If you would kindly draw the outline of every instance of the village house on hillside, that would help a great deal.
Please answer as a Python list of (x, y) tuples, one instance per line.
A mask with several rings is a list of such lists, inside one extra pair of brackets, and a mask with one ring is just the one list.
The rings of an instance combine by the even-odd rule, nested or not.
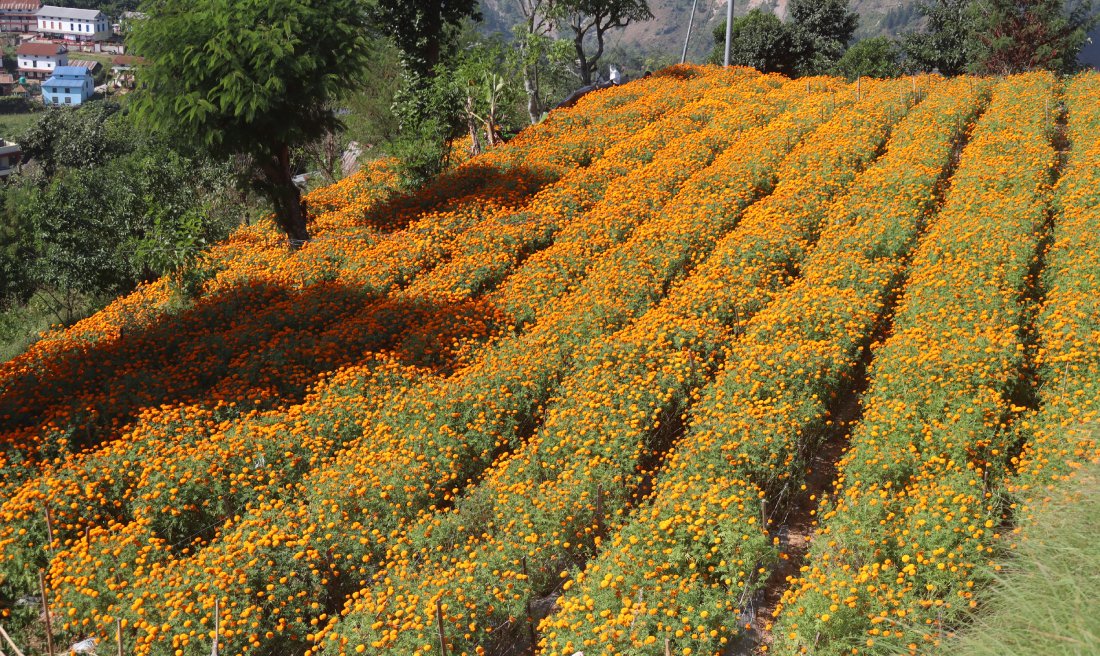
[(108, 39), (112, 36), (111, 27), (107, 17), (101, 10), (79, 9), (46, 5), (40, 8), (37, 13), (37, 31), (45, 36), (72, 41), (99, 41)]
[(0, 139), (0, 180), (5, 179), (13, 173), (17, 171), (22, 157), (22, 151), (20, 146), (16, 143)]
[(0, 31), (22, 33), (33, 31), (37, 26), (37, 12), (41, 7), (41, 0), (0, 0)]
[(94, 92), (94, 82), (91, 74), (87, 68), (75, 66), (60, 66), (55, 70), (54, 75), (42, 84), (42, 99), (44, 104), (48, 106), (57, 106), (61, 105), (76, 106), (81, 104), (91, 98)]
[(34, 79), (42, 79), (50, 76), (57, 67), (68, 65), (68, 51), (65, 46), (53, 43), (35, 42), (27, 42), (20, 45), (17, 51), (18, 70), (21, 76)]

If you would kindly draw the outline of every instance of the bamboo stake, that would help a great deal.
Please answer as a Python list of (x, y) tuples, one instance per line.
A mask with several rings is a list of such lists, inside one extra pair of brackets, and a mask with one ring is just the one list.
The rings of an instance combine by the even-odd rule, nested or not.
[(42, 600), (42, 606), (45, 620), (46, 630), (47, 649), (49, 656), (54, 656), (51, 620), (44, 576), (44, 572), (40, 569), (39, 576), (40, 593)]
[(48, 504), (43, 504), (45, 518), (47, 530), (48, 540), (49, 542), (48, 547), (52, 554), (54, 538), (52, 515)]
[(664, 652), (665, 656), (671, 656), (670, 643), (668, 638), (666, 636), (664, 643)]
[(116, 618), (116, 636), (117, 652), (117, 656), (123, 656), (122, 633), (121, 619)]
[(446, 641), (443, 624), (442, 603), (440, 598), (438, 598), (436, 604), (436, 621), (442, 656), (448, 656)]
[[(533, 651), (537, 646), (537, 637), (534, 618), (531, 608), (531, 599), (529, 595), (525, 603), (529, 635)], [(522, 571), (529, 585), (530, 578), (528, 572), (527, 557), (525, 554), (522, 559)]]
[(220, 639), (220, 610), (219, 599), (215, 598), (214, 639), (212, 649), (211, 656), (218, 656), (219, 643)]
[(0, 634), (7, 643), (11, 648), (16, 656), (24, 656), (20, 649), (17, 647), (10, 637), (3, 628), (4, 627), (0, 626)]

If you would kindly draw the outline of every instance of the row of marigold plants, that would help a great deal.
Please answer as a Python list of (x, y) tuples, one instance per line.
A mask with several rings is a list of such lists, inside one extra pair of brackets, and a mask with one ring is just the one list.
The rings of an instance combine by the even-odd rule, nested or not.
[[(730, 307), (747, 299), (762, 300), (786, 283), (801, 249), (792, 242), (811, 241), (819, 215), (810, 199), (793, 192), (809, 186), (820, 189), (820, 200), (840, 191), (855, 173), (835, 170), (874, 157), (890, 123), (909, 109), (907, 104), (893, 106), (894, 90), (879, 89), (857, 107), (841, 111), (825, 126), (833, 100), (827, 92), (805, 100), (765, 127), (745, 135), (712, 166), (696, 175), (687, 195), (666, 211), (663, 221), (643, 227), (649, 241), (662, 234), (706, 233), (717, 216), (737, 227), (718, 243), (713, 254), (681, 282), (664, 301), (626, 328), (587, 345), (537, 433), (522, 448), (493, 466), (478, 486), (458, 500), (448, 513), (422, 513), (419, 522), (389, 548), (383, 566), (373, 578), (380, 583), (355, 593), (342, 619), (321, 634), (319, 649), (325, 652), (431, 653), (437, 606), (454, 653), (477, 653), (501, 644), (530, 642), (528, 624), (547, 609), (542, 601), (560, 587), (562, 568), (587, 558), (641, 494), (641, 486), (660, 457), (660, 442), (674, 438), (681, 410), (713, 371), (738, 319), (747, 320), (754, 309), (749, 303), (739, 312)], [(780, 183), (773, 195), (757, 204), (759, 176), (771, 168)], [(756, 243), (762, 235), (774, 235), (769, 246)], [(808, 141), (790, 151), (808, 133)]]
[[(61, 470), (57, 476), (45, 476), (15, 488), (20, 476), (5, 477), (5, 483), (14, 488), (6, 503), (4, 532), (5, 558), (4, 596), (13, 600), (33, 576), (34, 568), (48, 558), (41, 501), (53, 509), (58, 544), (94, 527), (126, 519), (148, 508), (167, 526), (166, 535), (156, 535), (157, 540), (173, 540), (197, 518), (219, 515), (223, 507), (233, 508), (233, 503), (213, 494), (207, 496), (204, 486), (216, 491), (200, 467), (183, 467), (185, 474), (163, 466), (165, 455), (183, 453), (200, 440), (212, 445), (205, 457), (194, 459), (193, 464), (218, 462), (218, 454), (234, 452), (234, 447), (250, 430), (249, 421), (261, 425), (278, 423), (270, 417), (256, 418), (256, 408), (234, 402), (232, 394), (217, 394), (217, 389), (203, 404), (180, 403), (178, 394), (148, 395), (136, 405), (141, 407), (134, 422), (126, 425), (122, 435), (131, 438), (117, 449), (108, 448), (71, 459), (56, 458), (51, 464)], [(361, 342), (367, 341), (402, 354), (401, 346), (418, 346), (449, 341), (455, 330), (443, 331), (435, 312), (411, 312), (393, 302), (372, 307), (373, 313), (348, 313), (343, 303), (358, 311), (362, 306), (356, 293), (323, 284), (307, 288), (308, 296), (285, 294), (293, 301), (276, 308), (266, 308), (269, 297), (253, 304), (243, 301), (240, 293), (234, 293), (231, 305), (216, 291), (204, 299), (213, 312), (221, 312), (228, 303), (235, 311), (227, 321), (241, 338), (227, 341), (223, 335), (207, 335), (208, 340), (201, 339), (206, 326), (218, 326), (217, 316), (195, 319), (195, 332), (182, 331), (174, 324), (175, 338), (210, 347), (230, 362), (230, 374), (216, 385), (232, 385), (251, 364), (265, 376), (294, 378), (294, 362), (278, 356), (310, 347), (300, 341), (314, 337), (308, 329), (316, 325), (319, 308), (334, 307), (345, 312), (320, 330), (328, 339), (324, 345), (340, 359), (335, 362), (325, 361), (316, 348), (304, 355), (313, 367), (301, 376), (303, 388), (322, 372), (362, 358)], [(646, 103), (636, 101), (641, 93), (634, 91), (621, 111), (608, 113), (606, 103), (595, 105), (595, 115), (584, 117), (582, 123), (593, 127), (587, 131), (590, 159), (606, 149), (609, 127), (626, 122), (626, 133), (643, 125), (654, 116)], [(158, 373), (170, 385), (211, 377), (212, 362), (205, 361)], [(462, 310), (449, 312), (442, 322), (467, 332), (470, 324), (486, 323), (465, 303)], [(240, 450), (238, 459), (226, 459), (227, 467), (211, 470), (217, 472), (232, 469), (228, 464), (252, 458), (256, 449)], [(6, 380), (5, 397), (12, 400), (20, 390), (18, 377)], [(268, 344), (260, 344), (260, 358), (255, 358), (256, 342), (266, 337), (285, 346), (282, 354)], [(242, 482), (227, 484), (238, 497), (257, 493)], [(283, 312), (288, 316), (289, 329), (284, 325), (271, 326), (263, 320)], [(20, 366), (25, 370), (35, 370), (42, 353), (33, 353)], [(562, 139), (567, 150), (578, 151), (576, 139)], [(666, 91), (678, 84), (691, 91), (696, 85), (665, 81)], [(89, 328), (78, 325), (72, 332), (82, 340)], [(102, 403), (110, 406), (119, 392), (115, 389)], [(240, 233), (225, 249), (239, 249)], [(137, 341), (130, 335), (120, 334), (114, 341)], [(553, 151), (544, 145), (538, 157), (552, 156)], [(285, 404), (288, 396), (277, 392), (270, 395)], [(103, 314), (109, 318), (118, 316), (114, 306)], [(417, 304), (403, 301), (418, 310), (431, 309)], [(370, 188), (379, 189), (388, 184), (385, 179)], [(255, 379), (244, 381), (253, 390), (257, 387)], [(134, 507), (132, 501), (138, 497), (147, 502)], [(175, 403), (157, 405), (166, 396)], [(380, 191), (371, 202), (380, 202), (384, 196)], [(172, 494), (148, 491), (163, 487)], [(296, 449), (294, 460), (298, 460), (303, 449)], [(225, 418), (240, 419), (232, 426)], [(181, 514), (192, 521), (176, 521)], [(136, 381), (141, 375), (133, 374), (126, 377)], [(239, 232), (256, 233), (256, 227)], [(47, 432), (52, 422), (43, 420)], [(316, 367), (317, 360), (330, 367)], [(162, 504), (158, 509), (151, 500)], [(182, 478), (184, 485), (174, 484)]]
[(987, 581), (1011, 509), (1004, 491), (1018, 437), (1015, 424), (1030, 395), (1029, 362), (1034, 341), (1033, 310), (1041, 248), (1047, 234), (1051, 179), (1057, 159), (1053, 141), (1061, 85), (1047, 72), (1013, 76), (1001, 84), (962, 157), (943, 210), (916, 253), (890, 337), (876, 351), (862, 416), (838, 465), (836, 484), (818, 508), (819, 520), (807, 561), (785, 594), (775, 631), (776, 649), (782, 653), (849, 654), (896, 648), (923, 653), (976, 604), (975, 589)]
[[(328, 241), (288, 258), (284, 249), (253, 243), (244, 251), (260, 258), (254, 262), (233, 247), (228, 261), (213, 255), (205, 265), (215, 271), (225, 267), (209, 285), (209, 293), (181, 314), (158, 313), (137, 324), (108, 311), (73, 328), (58, 339), (48, 339), (1, 368), (4, 391), (0, 398), (0, 423), (5, 433), (5, 456), (14, 469), (29, 459), (59, 458), (121, 432), (136, 410), (171, 401), (192, 401), (206, 393), (230, 371), (232, 356), (248, 352), (248, 341), (268, 343), (273, 334), (302, 327), (317, 330), (348, 322), (346, 308), (364, 304), (388, 289), (382, 281), (374, 288), (339, 280), (339, 264), (363, 257), (376, 276), (392, 283), (403, 263), (385, 259), (385, 244), (404, 240), (422, 224), (417, 221), (406, 230), (382, 234), (381, 243), (360, 253), (363, 240), (338, 240), (339, 248), (327, 253)], [(547, 139), (525, 148), (503, 149), (516, 156), (494, 155), (498, 161), (489, 167), (505, 180), (510, 170), (520, 168), (542, 171), (542, 179), (562, 170), (560, 164), (534, 165), (570, 154), (574, 166), (599, 155), (621, 124), (622, 135), (648, 122), (659, 110), (648, 109), (656, 103), (639, 101), (641, 91), (633, 91), (629, 102), (610, 114), (601, 103), (593, 108), (596, 117), (581, 115), (581, 120), (548, 122), (568, 124), (561, 130), (542, 129)], [(521, 192), (509, 194), (498, 189), (449, 201), (442, 191), (450, 187), (441, 183), (420, 194), (402, 198), (404, 204), (417, 206), (438, 196), (454, 215), (489, 211), (484, 206), (516, 204), (530, 189), (520, 184)], [(283, 395), (299, 394), (310, 379), (290, 375), (277, 379)], [(485, 164), (478, 164), (480, 175), (468, 174), (465, 167), (447, 178), (485, 178)], [(115, 338), (88, 343), (87, 334), (113, 334)], [(124, 319), (120, 326), (101, 326), (102, 319)], [(334, 367), (332, 363), (319, 357), (316, 371)], [(444, 225), (432, 211), (425, 225)], [(680, 80), (674, 75), (663, 82), (669, 88)], [(217, 333), (205, 341), (193, 338), (204, 333)], [(338, 290), (324, 289), (321, 281), (338, 285)], [(585, 129), (568, 129), (570, 123), (580, 123)], [(253, 386), (262, 389), (268, 381), (260, 379)], [(272, 358), (289, 355), (284, 347)], [(262, 358), (252, 357), (258, 368), (263, 366)], [(385, 214), (385, 207), (375, 207), (373, 213)], [(406, 278), (413, 274), (405, 267), (400, 274)], [(235, 394), (248, 397), (248, 387)]]
[[(217, 462), (219, 458), (218, 454), (234, 452), (233, 445), (242, 443), (237, 436), (252, 429), (246, 423), (244, 431), (238, 427), (227, 427), (224, 422), (212, 422), (217, 425), (216, 438), (208, 441), (213, 445), (207, 457), (194, 459), (196, 466), (179, 468), (189, 471), (181, 476), (176, 470), (159, 471), (153, 459), (151, 467), (145, 469), (145, 472), (153, 472), (157, 488), (164, 488), (164, 492), (154, 492), (151, 497), (156, 503), (142, 503), (144, 508), (151, 509), (160, 508), (159, 512), (152, 510), (162, 520), (161, 524), (167, 523), (174, 531), (175, 537), (182, 533), (186, 533), (185, 528), (196, 524), (196, 517), (220, 516), (225, 508), (234, 509), (237, 503), (244, 499), (257, 497), (257, 489), (244, 485), (230, 485), (230, 499), (225, 499), (220, 495), (216, 498), (206, 498), (204, 488), (204, 477), (195, 473), (203, 471), (202, 463)], [(257, 433), (277, 434), (281, 427), (278, 422), (271, 417), (265, 417), (258, 420), (253, 417), (254, 412), (249, 411), (248, 421), (265, 427), (270, 426), (274, 427)], [(81, 526), (87, 528), (89, 523), (78, 517), (74, 523), (59, 522), (59, 528), (71, 534), (78, 534)], [(32, 532), (37, 528), (34, 524), (41, 524), (41, 521), (36, 521), (34, 503), (31, 508), (24, 508), (23, 519), (31, 524)], [(148, 542), (147, 547), (159, 546), (164, 547), (163, 541), (169, 539), (164, 535), (158, 535), (154, 534)], [(185, 417), (193, 408), (182, 407), (172, 409), (169, 419), (176, 417)], [(285, 484), (288, 478), (293, 478), (295, 474), (294, 467), (290, 467), (291, 472), (281, 473), (276, 477), (280, 484)], [(145, 501), (148, 497), (145, 491), (151, 488), (146, 481), (142, 481), (139, 485), (138, 494)], [(147, 533), (151, 525), (155, 526), (157, 522), (137, 522), (142, 525), (141, 534)], [(112, 476), (108, 474), (106, 477), (93, 476), (92, 480), (99, 477), (103, 480), (122, 479), (124, 484), (127, 476)], [(302, 449), (294, 453), (292, 459), (290, 451), (286, 452), (286, 457), (296, 461), (303, 460), (300, 456)], [(199, 512), (195, 512), (193, 500), (203, 498)], [(421, 339), (428, 339), (434, 331), (429, 329), (422, 331)], [(373, 333), (373, 326), (360, 326), (365, 334), (369, 335)], [(274, 463), (269, 462), (267, 472), (283, 463), (277, 459)], [(266, 460), (270, 461), (277, 457), (279, 448), (274, 448), (274, 454), (267, 455)], [(181, 514), (186, 520), (181, 522), (179, 527), (172, 526)], [(28, 544), (29, 548), (33, 549), (38, 545), (40, 553), (43, 540), (40, 539), (37, 544)], [(82, 472), (77, 468), (77, 472), (85, 481), (89, 478), (86, 471)], [(274, 480), (269, 480), (265, 482), (267, 488), (277, 487)], [(118, 507), (120, 500), (117, 496), (108, 502)], [(186, 449), (183, 444), (171, 452), (179, 453)], [(112, 520), (126, 513), (116, 512), (110, 515)], [(134, 495), (135, 490), (126, 487), (127, 494)], [(108, 456), (100, 461), (112, 462), (108, 454), (100, 454)], [(138, 557), (143, 561), (151, 560), (143, 554)], [(75, 502), (71, 502), (60, 506), (66, 509)], [(178, 433), (178, 427), (172, 426), (172, 434)], [(156, 428), (158, 421), (148, 422)], [(23, 561), (24, 574), (27, 569), (25, 559)], [(128, 472), (130, 476), (129, 481), (136, 475), (132, 472)], [(128, 461), (132, 462), (145, 462), (145, 459)], [(75, 490), (83, 490), (88, 488), (77, 486)], [(111, 540), (109, 536), (103, 536), (103, 541)], [(64, 566), (54, 568), (65, 572)], [(156, 552), (156, 548), (148, 549), (141, 550)], [(242, 457), (247, 461), (250, 456), (245, 456), (242, 452)], [(225, 437), (230, 434), (234, 435), (230, 440)], [(331, 451), (333, 442), (326, 447)], [(317, 457), (312, 457), (309, 461), (315, 461)], [(14, 554), (12, 560), (19, 561)], [(186, 440), (184, 444), (191, 445)], [(208, 416), (207, 423), (211, 422)], [(644, 122), (643, 118), (638, 122)], [(204, 435), (201, 439), (207, 439)], [(261, 492), (260, 498), (264, 498)], [(19, 537), (22, 539), (25, 533)], [(605, 133), (602, 137), (607, 138)]]
[[(489, 405), (496, 400), (492, 389), (482, 391), (473, 386), (495, 384), (500, 371), (475, 364), (449, 379), (424, 380), (405, 394), (390, 398), (378, 413), (362, 421), (360, 445), (337, 454), (332, 461), (305, 478), (291, 498), (261, 499), (194, 558), (175, 560), (153, 568), (135, 584), (129, 598), (157, 600), (159, 605), (139, 604), (144, 614), (134, 648), (140, 653), (170, 651), (190, 645), (195, 624), (175, 629), (170, 645), (156, 627), (177, 623), (149, 621), (148, 615), (164, 607), (199, 614), (195, 621), (212, 613), (210, 590), (226, 590), (222, 597), (227, 649), (265, 653), (304, 641), (313, 624), (326, 618), (325, 610), (342, 602), (343, 586), (358, 580), (370, 566), (359, 553), (387, 535), (385, 529), (450, 492), (453, 477), (417, 477), (413, 468), (438, 465), (441, 450), (459, 460), (453, 452), (466, 445), (442, 441), (434, 429), (461, 429), (455, 419), (469, 419), (455, 412), (439, 412), (439, 406), (446, 403), (471, 412), (499, 411)], [(402, 423), (434, 422), (433, 430), (409, 430)], [(504, 433), (515, 428), (501, 413), (492, 415)], [(268, 558), (245, 557), (268, 547)], [(483, 461), (490, 455), (484, 452), (475, 456)], [(506, 396), (500, 394), (500, 405), (508, 404)], [(481, 435), (494, 435), (482, 426)]]
[(676, 653), (720, 653), (742, 635), (747, 619), (741, 614), (778, 559), (782, 541), (775, 531), (788, 500), (803, 486), (808, 456), (829, 432), (832, 413), (856, 376), (859, 360), (899, 278), (905, 255), (927, 215), (959, 134), (980, 105), (980, 95), (959, 82), (945, 83), (895, 127), (884, 156), (853, 182), (851, 190), (829, 205), (821, 198), (817, 228), (824, 231), (817, 247), (800, 268), (802, 276), (744, 326), (744, 335), (733, 343), (714, 381), (704, 389), (689, 415), (686, 434), (678, 441), (649, 498), (580, 573), (575, 571), (554, 615), (540, 624), (544, 653), (647, 653), (665, 646)]

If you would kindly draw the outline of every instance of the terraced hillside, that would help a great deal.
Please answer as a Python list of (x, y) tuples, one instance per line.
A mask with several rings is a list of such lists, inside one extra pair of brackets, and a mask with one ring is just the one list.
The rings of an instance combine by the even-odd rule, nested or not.
[(666, 654), (924, 652), (963, 622), (1010, 547), (1005, 535), (1045, 499), (1048, 487), (1098, 456), (1100, 392), (1100, 74), (1061, 80), (1041, 72), (1002, 79), (920, 77), (849, 84), (830, 78), (789, 80), (744, 69), (680, 67), (594, 94), (413, 194), (400, 194), (385, 161), (309, 197), (315, 240), (292, 252), (270, 224), (242, 228), (186, 275), (197, 292), (182, 298), (166, 281), (149, 285), (0, 366), (0, 624), (28, 654), (46, 650), (40, 573), (56, 645), (96, 637), (100, 653), (160, 655), (218, 654)]

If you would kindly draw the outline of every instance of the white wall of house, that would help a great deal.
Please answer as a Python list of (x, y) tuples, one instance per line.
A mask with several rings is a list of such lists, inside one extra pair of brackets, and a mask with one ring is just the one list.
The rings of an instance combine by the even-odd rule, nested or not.
[(18, 55), (18, 68), (21, 70), (29, 70), (40, 71), (44, 73), (51, 72), (58, 66), (64, 66), (68, 65), (68, 53), (64, 53), (56, 55)]
[(80, 40), (101, 40), (111, 37), (111, 27), (106, 16), (101, 13), (94, 19), (67, 18), (47, 15), (40, 13), (37, 18), (38, 22), (38, 31), (43, 34), (54, 35), (69, 39)]

